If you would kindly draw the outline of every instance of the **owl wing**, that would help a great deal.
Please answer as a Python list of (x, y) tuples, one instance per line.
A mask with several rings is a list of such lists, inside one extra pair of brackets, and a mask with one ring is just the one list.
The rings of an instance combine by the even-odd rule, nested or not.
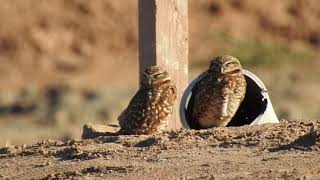
[(202, 83), (208, 76), (208, 72), (206, 71), (204, 72), (198, 76), (198, 80), (192, 88), (191, 93), (192, 91), (192, 94), (190, 98), (187, 106), (186, 117), (187, 122), (189, 126), (193, 129), (201, 129), (201, 127), (197, 120), (194, 118), (194, 114), (195, 98), (197, 94), (201, 93), (201, 89), (203, 88), (203, 83)]
[(164, 101), (168, 102), (166, 103), (165, 103), (168, 109), (169, 108), (170, 108), (170, 112), (172, 112), (175, 101), (177, 97), (177, 89), (175, 85), (170, 85), (170, 87), (169, 85), (167, 89), (166, 87), (164, 94), (167, 96), (164, 99)]
[(244, 86), (234, 87), (229, 87), (223, 91), (227, 93), (223, 96), (223, 99), (221, 107), (221, 115), (226, 118), (230, 118), (233, 117), (241, 103), (244, 98), (244, 95), (246, 83), (243, 79), (241, 83), (245, 85)]
[(143, 134), (152, 132), (156, 132), (160, 130), (165, 127), (168, 114), (172, 113), (173, 106), (176, 98), (176, 87), (173, 85), (169, 85), (168, 87), (163, 89), (140, 89), (130, 102), (128, 106), (124, 111), (119, 117), (119, 123), (121, 127), (120, 134)]
[(123, 130), (124, 129), (129, 130), (133, 130), (138, 127), (143, 123), (144, 114), (142, 113), (146, 112), (146, 111), (148, 107), (151, 102), (152, 98), (149, 94), (148, 96), (148, 91), (144, 89), (140, 89), (134, 96), (129, 103), (126, 109), (122, 112), (118, 118), (119, 123)]
[(153, 131), (163, 130), (166, 126), (166, 122), (168, 122), (168, 115), (172, 113), (174, 105), (177, 95), (177, 90), (175, 86), (176, 85), (168, 85), (167, 87), (163, 88), (162, 93), (157, 90), (154, 92), (154, 96), (151, 100), (151, 104), (154, 109), (151, 109), (153, 110), (147, 112), (146, 117), (146, 122), (149, 127), (154, 127)]

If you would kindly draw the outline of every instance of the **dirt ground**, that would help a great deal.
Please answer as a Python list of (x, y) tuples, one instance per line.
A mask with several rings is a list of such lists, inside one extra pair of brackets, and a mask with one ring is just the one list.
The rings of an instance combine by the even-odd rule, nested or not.
[[(0, 7), (0, 21), (5, 25), (0, 28), (0, 134), (0, 147), (9, 144), (27, 144), (50, 138), (55, 139), (78, 139), (81, 135), (81, 127), (88, 122), (102, 124), (116, 121), (117, 117), (126, 106), (138, 88), (138, 37), (137, 0), (123, 1), (106, 0), (102, 1), (70, 0), (43, 1), (31, 0), (27, 2), (19, 0), (10, 0), (2, 3)], [(318, 78), (320, 74), (319, 64), (320, 30), (319, 20), (320, 8), (318, 0), (297, 1), (287, 0), (280, 1), (260, 0), (189, 0), (189, 34), (190, 40), (189, 67), (191, 80), (207, 68), (210, 57), (228, 53), (239, 58), (244, 68), (258, 75), (268, 88), (275, 110), (279, 118), (294, 119), (310, 119), (319, 118), (320, 100)], [(307, 55), (302, 55), (298, 52), (305, 50)], [(309, 57), (309, 51), (316, 55)]]
[(62, 179), (66, 178), (73, 179), (162, 179), (280, 179), (320, 179), (320, 121), (301, 121), (291, 122), (283, 121), (279, 124), (270, 124), (258, 126), (244, 126), (236, 128), (217, 128), (205, 130), (187, 130), (173, 131), (151, 136), (103, 136), (95, 139), (76, 141), (59, 141), (49, 140), (30, 145), (8, 147), (0, 149), (0, 178), (7, 179)]

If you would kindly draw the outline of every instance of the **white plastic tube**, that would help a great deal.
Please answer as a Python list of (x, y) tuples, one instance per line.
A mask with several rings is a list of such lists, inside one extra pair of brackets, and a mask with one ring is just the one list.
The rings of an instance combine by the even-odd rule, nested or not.
[[(241, 118), (233, 120), (236, 121), (242, 121), (241, 117), (242, 118), (246, 119), (246, 123), (243, 123), (243, 125), (247, 124), (252, 125), (259, 125), (269, 123), (280, 123), (276, 115), (266, 88), (262, 81), (254, 74), (247, 70), (242, 70), (245, 76), (247, 81), (247, 92), (245, 96), (245, 102), (240, 105), (239, 109), (241, 109), (241, 113), (239, 112)], [(184, 128), (190, 128), (187, 119), (187, 108), (189, 100), (192, 94), (192, 89), (195, 84), (199, 81), (198, 76), (189, 84), (184, 93), (181, 100), (180, 111), (180, 116), (181, 122)], [(252, 118), (252, 112), (255, 112), (254, 118)], [(250, 118), (245, 115), (251, 113)], [(246, 106), (248, 107), (241, 107)]]

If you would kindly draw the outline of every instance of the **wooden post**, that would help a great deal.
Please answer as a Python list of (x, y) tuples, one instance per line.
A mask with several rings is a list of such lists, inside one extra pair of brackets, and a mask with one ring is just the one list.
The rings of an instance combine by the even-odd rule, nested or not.
[(178, 129), (182, 127), (179, 114), (179, 107), (182, 94), (186, 87), (188, 82), (188, 0), (139, 0), (139, 62), (140, 74), (147, 66), (154, 65), (158, 65), (166, 68), (170, 74), (177, 87), (178, 93), (178, 97), (173, 116), (169, 123), (169, 129)]

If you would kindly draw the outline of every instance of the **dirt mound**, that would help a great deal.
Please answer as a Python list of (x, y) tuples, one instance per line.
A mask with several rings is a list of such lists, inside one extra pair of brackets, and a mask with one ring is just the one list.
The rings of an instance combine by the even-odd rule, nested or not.
[(259, 126), (246, 126), (234, 128), (217, 128), (205, 130), (184, 130), (167, 132), (162, 134), (147, 136), (104, 136), (89, 140), (71, 141), (66, 142), (50, 140), (31, 145), (7, 147), (0, 149), (0, 173), (2, 178), (20, 178), (27, 177), (37, 179), (54, 179), (84, 177), (123, 179), (131, 178), (135, 179), (148, 178), (184, 178), (188, 179), (201, 178), (227, 178), (243, 178), (247, 179), (264, 178), (289, 178), (320, 177), (320, 172), (318, 168), (320, 148), (320, 121), (306, 121), (304, 122), (283, 122), (279, 124), (270, 124)]

